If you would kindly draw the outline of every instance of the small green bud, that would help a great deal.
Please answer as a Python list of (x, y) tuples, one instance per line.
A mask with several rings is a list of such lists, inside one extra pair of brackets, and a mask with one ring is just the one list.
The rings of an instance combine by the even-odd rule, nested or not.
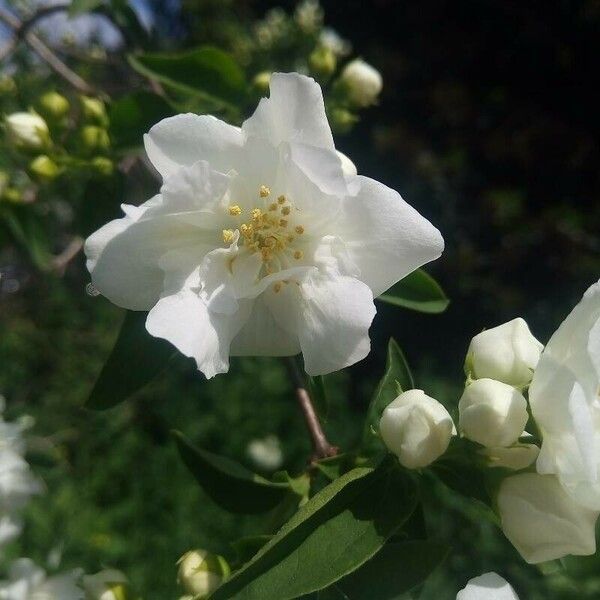
[(22, 193), (19, 189), (12, 187), (6, 187), (3, 191), (0, 199), (7, 202), (17, 204), (23, 202), (23, 197)]
[(108, 177), (112, 175), (114, 171), (114, 165), (113, 161), (105, 157), (99, 156), (92, 159), (91, 164), (94, 170), (100, 175)]
[(100, 127), (92, 125), (85, 125), (80, 131), (80, 140), (85, 151), (91, 154), (108, 150), (110, 146), (110, 141), (108, 133), (106, 130)]
[(13, 78), (9, 76), (3, 75), (5, 76), (0, 76), (0, 96), (5, 95), (7, 96), (12, 95), (17, 92), (17, 87), (15, 82)]
[(68, 114), (70, 107), (69, 101), (62, 95), (54, 91), (44, 93), (38, 100), (37, 107), (40, 113), (50, 120), (59, 120), (63, 118)]
[(337, 133), (345, 133), (349, 132), (358, 120), (358, 117), (353, 113), (347, 109), (338, 107), (331, 110), (329, 114), (332, 129)]
[(85, 96), (80, 96), (83, 117), (85, 121), (104, 127), (108, 125), (109, 120), (104, 103), (100, 100), (96, 98)]
[(178, 576), (178, 582), (184, 589), (186, 593), (192, 594), (195, 600), (200, 600), (208, 597), (213, 591), (217, 589), (230, 574), (230, 569), (228, 564), (223, 557), (208, 552), (204, 550), (192, 550), (183, 555), (178, 562), (179, 567)]
[(323, 46), (319, 46), (310, 54), (308, 60), (311, 71), (316, 75), (323, 78), (328, 78), (335, 72), (337, 65), (337, 59), (334, 53), (330, 48)]
[(272, 73), (268, 71), (263, 71), (256, 74), (253, 80), (253, 88), (257, 91), (262, 95), (266, 95), (269, 91), (270, 81)]
[(8, 141), (16, 149), (20, 151), (40, 151), (50, 146), (51, 142), (49, 130), (45, 120), (39, 115), (35, 113), (23, 112), (17, 112), (6, 117), (5, 121), (5, 125)]
[(31, 161), (28, 168), (31, 175), (37, 180), (41, 182), (49, 182), (55, 179), (60, 173), (60, 169), (56, 163), (52, 159), (45, 155), (40, 155)]

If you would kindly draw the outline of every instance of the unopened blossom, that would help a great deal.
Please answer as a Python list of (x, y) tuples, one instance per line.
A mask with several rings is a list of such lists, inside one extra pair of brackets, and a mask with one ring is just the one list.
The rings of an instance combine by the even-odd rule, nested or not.
[(467, 386), (459, 402), (459, 428), (463, 436), (487, 447), (507, 447), (518, 441), (524, 430), (528, 417), (526, 400), (518, 390), (499, 381), (483, 378), (474, 381)]
[(373, 299), (416, 268), (438, 257), (444, 247), (440, 233), (391, 189), (371, 179), (357, 175), (354, 165), (348, 160), (343, 163), (335, 149), (327, 119), (320, 87), (310, 78), (296, 74), (272, 74), (269, 97), (261, 100), (254, 114), (239, 129), (210, 116), (186, 114), (165, 119), (152, 128), (145, 138), (147, 155), (164, 180), (160, 193), (139, 207), (124, 205), (125, 217), (108, 223), (87, 240), (85, 249), (94, 287), (115, 304), (133, 310), (150, 311), (145, 325), (150, 334), (169, 340), (184, 354), (195, 359), (199, 369), (208, 377), (228, 371), (230, 355), (288, 356), (303, 352), (306, 371), (313, 376), (335, 371), (363, 359), (370, 350), (368, 331), (375, 313)]
[(532, 473), (523, 473), (506, 478), (500, 486), (497, 501), (503, 532), (527, 562), (533, 564), (556, 559), (569, 555), (593, 555), (596, 549), (595, 534), (595, 525), (599, 512), (579, 505), (563, 488), (555, 476)]
[(466, 586), (456, 595), (456, 600), (519, 600), (518, 596), (510, 584), (503, 578), (494, 572), (489, 572), (469, 580)]
[(130, 596), (128, 589), (128, 579), (122, 572), (114, 569), (106, 569), (95, 574), (83, 576), (81, 585), (85, 592), (85, 600), (128, 600)]
[(6, 117), (5, 122), (5, 126), (8, 139), (17, 149), (32, 151), (37, 151), (42, 150), (48, 147), (50, 143), (50, 133), (47, 125), (44, 119), (38, 114), (26, 112), (13, 113)]
[(264, 438), (251, 440), (248, 445), (246, 451), (249, 457), (256, 466), (266, 471), (276, 471), (283, 463), (283, 454), (280, 441), (278, 437), (274, 435), (269, 435)]
[(422, 390), (415, 389), (402, 393), (386, 407), (380, 420), (379, 427), (381, 437), (389, 451), (396, 455), (400, 463), (409, 469), (422, 468), (430, 464), (446, 451), (455, 428), (452, 420), (448, 412), (441, 403), (425, 394)]
[(529, 399), (533, 415), (543, 438), (540, 454), (537, 463), (537, 471), (544, 474), (555, 474), (565, 488), (578, 502), (592, 509), (600, 510), (600, 400), (598, 394), (600, 387), (600, 281), (588, 289), (580, 302), (566, 318), (551, 338), (542, 354), (529, 389)]
[(345, 66), (340, 77), (340, 81), (350, 101), (354, 106), (362, 108), (367, 107), (375, 103), (383, 87), (383, 80), (381, 74), (371, 65), (361, 59), (355, 59)]
[(178, 582), (184, 589), (187, 593), (192, 594), (198, 599), (208, 597), (229, 576), (230, 570), (229, 566), (222, 556), (212, 554), (204, 550), (192, 550), (183, 555), (179, 561)]
[(0, 599), (5, 600), (84, 600), (83, 590), (77, 584), (82, 573), (78, 570), (48, 577), (43, 569), (35, 565), (33, 561), (27, 558), (23, 558), (13, 561), (8, 570), (8, 579), (0, 582)]
[(543, 346), (532, 334), (526, 322), (520, 317), (499, 326), (484, 331), (473, 337), (469, 347), (465, 364), (465, 369), (472, 378), (491, 378), (513, 386), (524, 386), (530, 383), (535, 368), (538, 362)]

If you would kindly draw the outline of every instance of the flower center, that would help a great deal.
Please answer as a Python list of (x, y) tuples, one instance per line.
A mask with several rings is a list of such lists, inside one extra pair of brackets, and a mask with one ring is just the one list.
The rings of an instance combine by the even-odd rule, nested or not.
[[(271, 189), (263, 184), (259, 190), (259, 196), (262, 200), (262, 207), (255, 207), (250, 210), (248, 220), (241, 222), (235, 229), (224, 229), (222, 233), (224, 243), (231, 244), (235, 238), (235, 230), (239, 231), (239, 243), (251, 253), (260, 253), (263, 264), (262, 277), (287, 267), (291, 261), (298, 261), (304, 258), (304, 251), (294, 248), (294, 242), (306, 232), (304, 226), (294, 221), (294, 214), (299, 210), (294, 208), (291, 202), (283, 195), (278, 196), (276, 200), (271, 201)], [(240, 220), (244, 218), (244, 212), (239, 205), (230, 205), (228, 209), (229, 215)]]

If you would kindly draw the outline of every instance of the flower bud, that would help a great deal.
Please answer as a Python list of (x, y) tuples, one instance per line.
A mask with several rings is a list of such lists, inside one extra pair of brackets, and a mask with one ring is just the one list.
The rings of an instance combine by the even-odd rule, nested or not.
[(268, 71), (263, 71), (256, 74), (253, 80), (253, 85), (256, 90), (262, 95), (266, 95), (269, 91), (270, 81), (272, 73)]
[(497, 501), (503, 532), (527, 562), (533, 564), (556, 559), (569, 555), (590, 555), (595, 553), (595, 525), (599, 512), (579, 505), (566, 493), (555, 476), (540, 475), (535, 473), (523, 473), (506, 478), (501, 484), (498, 494)]
[(66, 116), (70, 109), (69, 101), (62, 95), (54, 91), (43, 94), (38, 100), (37, 105), (39, 112), (49, 119), (59, 120)]
[(532, 378), (533, 372), (538, 362), (543, 346), (531, 333), (527, 324), (522, 318), (517, 318), (497, 327), (484, 331), (472, 338), (465, 364), (465, 370), (473, 379), (486, 378), (492, 378), (507, 384), (517, 386), (524, 386), (529, 384)]
[(86, 152), (92, 153), (106, 151), (110, 146), (110, 140), (107, 131), (103, 128), (91, 125), (87, 125), (82, 128), (80, 132), (80, 137), (83, 148)]
[(91, 161), (92, 168), (100, 175), (108, 177), (112, 175), (114, 171), (114, 165), (113, 161), (105, 157), (99, 156), (98, 157), (94, 157)]
[(60, 169), (56, 163), (46, 155), (40, 155), (31, 161), (28, 168), (31, 175), (37, 180), (41, 182), (49, 182), (55, 179), (60, 174)]
[(87, 575), (82, 578), (82, 584), (85, 594), (85, 600), (128, 600), (132, 597), (129, 591), (128, 580), (122, 572), (112, 569), (108, 569), (99, 572), (93, 575)]
[(540, 451), (539, 447), (533, 444), (518, 444), (507, 448), (503, 447), (484, 448), (479, 452), (488, 459), (488, 463), (490, 467), (500, 467), (515, 470), (522, 470), (532, 465), (538, 457)]
[(39, 151), (44, 149), (50, 145), (50, 135), (48, 127), (46, 123), (42, 117), (34, 113), (22, 112), (18, 112), (8, 116), (5, 121), (7, 136), (9, 141), (16, 149), (26, 151)]
[(318, 46), (309, 56), (308, 61), (311, 71), (316, 75), (323, 78), (326, 78), (330, 76), (335, 72), (337, 64), (337, 59), (334, 53), (331, 49), (324, 46)]
[(273, 435), (269, 435), (264, 438), (251, 440), (247, 448), (247, 453), (249, 457), (256, 466), (265, 471), (274, 471), (281, 467), (283, 460), (283, 454), (278, 436)]
[(179, 567), (178, 576), (178, 582), (184, 589), (188, 593), (193, 595), (196, 600), (208, 597), (229, 576), (230, 570), (229, 566), (223, 557), (208, 552), (204, 550), (192, 550), (183, 555), (178, 562)]
[(454, 428), (453, 422), (447, 410), (436, 400), (428, 396), (421, 390), (415, 390), (404, 392), (388, 405), (384, 411), (379, 424), (380, 435), (389, 451), (396, 455), (403, 466), (412, 469), (425, 467), (434, 461), (445, 452), (448, 447)]
[(467, 386), (459, 402), (459, 429), (464, 437), (488, 447), (507, 447), (518, 441), (524, 430), (528, 417), (526, 400), (520, 392), (511, 386), (495, 380), (485, 378), (474, 381)]
[(355, 59), (346, 65), (342, 72), (340, 80), (341, 84), (346, 92), (349, 102), (355, 106), (361, 108), (367, 107), (375, 103), (382, 89), (383, 85), (381, 74), (373, 67), (361, 59)]
[(474, 578), (470, 579), (465, 587), (457, 593), (456, 600), (520, 600), (511, 585), (504, 579), (494, 572), (489, 572)]
[(6, 186), (0, 196), (0, 200), (8, 202), (17, 204), (23, 201), (23, 196), (22, 192), (18, 189), (14, 187)]
[(93, 123), (102, 127), (106, 127), (109, 121), (105, 106), (103, 102), (97, 98), (86, 96), (81, 96), (80, 99), (83, 117), (86, 122)]

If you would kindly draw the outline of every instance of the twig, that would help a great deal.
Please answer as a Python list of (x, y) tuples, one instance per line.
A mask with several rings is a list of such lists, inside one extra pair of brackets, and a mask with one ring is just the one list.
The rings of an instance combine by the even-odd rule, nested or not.
[(288, 370), (291, 378), (294, 384), (296, 397), (303, 414), (307, 428), (311, 436), (313, 447), (313, 454), (311, 462), (325, 458), (337, 455), (339, 450), (336, 446), (331, 445), (326, 436), (322, 428), (308, 392), (305, 386), (304, 378), (298, 367), (295, 357), (289, 357), (287, 361)]
[[(0, 7), (0, 20), (10, 27), (13, 31), (15, 41), (14, 44), (8, 43), (0, 54), (3, 59), (14, 50), (20, 37), (25, 41), (40, 58), (48, 64), (48, 66), (80, 92), (86, 94), (95, 94), (94, 88), (88, 84), (85, 80), (67, 66), (38, 36), (29, 30), (30, 26), (8, 11)], [(38, 18), (36, 13), (29, 20)]]
[(75, 236), (62, 252), (54, 257), (51, 264), (53, 270), (55, 270), (58, 274), (62, 276), (70, 262), (77, 256), (83, 247), (83, 239), (77, 236)]

